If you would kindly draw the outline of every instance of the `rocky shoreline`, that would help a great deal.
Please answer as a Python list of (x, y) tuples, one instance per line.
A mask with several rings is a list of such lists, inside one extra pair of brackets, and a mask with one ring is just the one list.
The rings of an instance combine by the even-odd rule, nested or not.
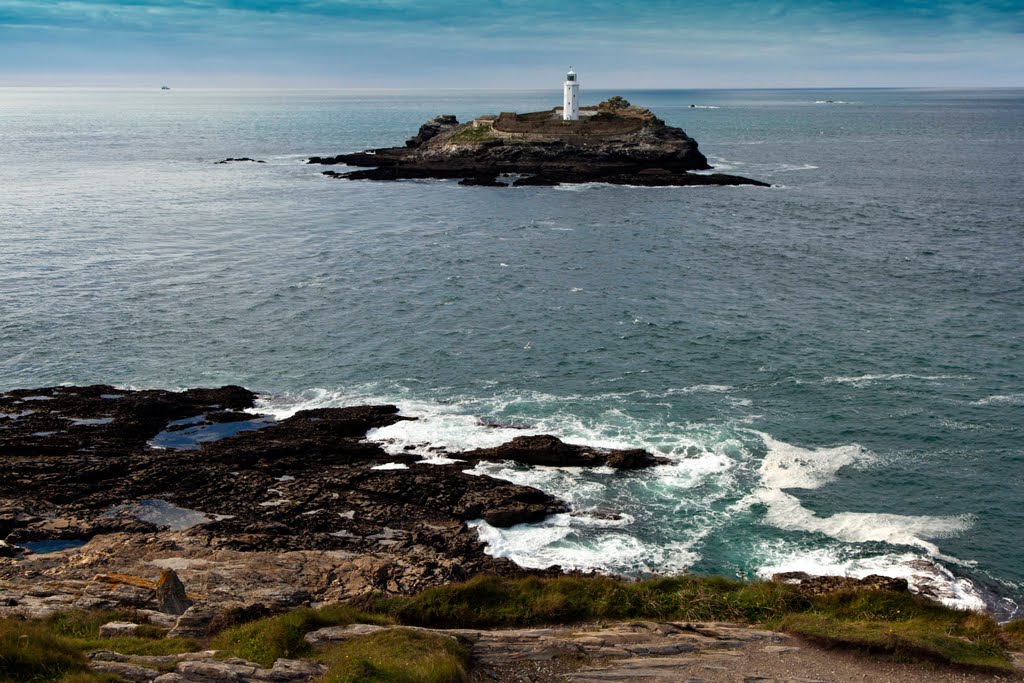
[(518, 114), (508, 112), (460, 123), (454, 115), (442, 115), (425, 122), (404, 147), (383, 148), (347, 154), (310, 157), (309, 164), (358, 166), (352, 171), (323, 171), (328, 177), (352, 180), (457, 179), (464, 185), (496, 187), (517, 186), (552, 186), (564, 183), (601, 183), (655, 187), (723, 185), (748, 185), (766, 187), (770, 184), (734, 175), (695, 173), (712, 169), (696, 142), (680, 128), (672, 127), (646, 109), (635, 107), (621, 97), (614, 97), (596, 106), (582, 109), (580, 121), (562, 121), (556, 110)]
[[(279, 421), (253, 413), (257, 395), (243, 388), (135, 391), (102, 385), (15, 390), (0, 394), (0, 586), (0, 624), (42, 623), (70, 610), (130, 616), (101, 625), (98, 638), (111, 640), (107, 650), (90, 646), (88, 670), (142, 683), (212, 683), (216, 681), (312, 681), (326, 671), (318, 660), (281, 658), (263, 665), (202, 649), (224, 628), (300, 608), (344, 603), (369, 605), (382, 596), (409, 596), (485, 574), (504, 579), (565, 576), (558, 566), (537, 572), (488, 555), (468, 521), (481, 518), (498, 527), (536, 521), (570, 510), (566, 503), (538, 490), (466, 471), (482, 461), (512, 461), (526, 466), (599, 467), (632, 470), (663, 464), (664, 460), (642, 450), (611, 450), (567, 444), (547, 435), (517, 437), (500, 447), (445, 454), (449, 464), (420, 464), (418, 455), (393, 455), (364, 438), (368, 430), (414, 419), (389, 404), (306, 410)], [(742, 626), (665, 622), (625, 622), (532, 629), (413, 628), (433, 638), (450, 639), (470, 653), (473, 680), (569, 681), (700, 680), (846, 680), (827, 675), (835, 659), (796, 637)], [(808, 599), (836, 591), (876, 591), (906, 596), (907, 581), (874, 576), (862, 580), (789, 574), (774, 577)], [(117, 641), (153, 632), (194, 644), (179, 654), (148, 655), (117, 652)], [(394, 630), (397, 637), (410, 630), (366, 624), (320, 629), (305, 636), (314, 649)], [(983, 675), (926, 672), (904, 667), (905, 680), (984, 680)], [(850, 676), (894, 668), (852, 658), (843, 668)]]
[[(480, 519), (500, 528), (538, 520), (570, 509), (564, 502), (533, 488), (466, 472), (482, 461), (514, 461), (528, 465), (601, 466), (630, 470), (661, 464), (664, 460), (640, 450), (617, 451), (566, 444), (551, 436), (519, 437), (498, 448), (447, 454), (450, 465), (421, 465), (419, 455), (392, 455), (364, 438), (368, 430), (415, 418), (399, 415), (396, 406), (363, 406), (306, 410), (278, 422), (252, 413), (257, 395), (238, 386), (184, 391), (127, 391), (108, 386), (21, 389), (0, 396), (0, 555), (16, 559), (0, 563), (0, 579), (13, 586), (42, 573), (70, 585), (70, 594), (110, 596), (109, 585), (79, 584), (101, 574), (145, 573), (145, 567), (212, 567), (228, 558), (235, 567), (279, 567), (280, 576), (263, 578), (283, 591), (293, 583), (293, 595), (271, 600), (283, 606), (347, 598), (371, 591), (409, 593), (483, 573), (507, 576), (560, 573), (558, 568), (536, 573), (488, 555), (468, 521)], [(74, 565), (60, 565), (61, 553), (34, 554), (31, 548), (49, 550), (79, 545)], [(226, 598), (260, 600), (236, 584)], [(208, 571), (201, 581), (216, 584), (218, 579)], [(57, 605), (60, 589), (45, 597)], [(8, 591), (5, 599), (30, 604)], [(85, 596), (71, 604), (94, 605)]]

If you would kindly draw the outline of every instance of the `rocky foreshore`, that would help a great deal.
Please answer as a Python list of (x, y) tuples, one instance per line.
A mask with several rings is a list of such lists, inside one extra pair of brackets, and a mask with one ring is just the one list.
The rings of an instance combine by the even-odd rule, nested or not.
[[(468, 521), (480, 519), (499, 527), (540, 521), (551, 514), (570, 511), (566, 503), (536, 489), (464, 471), (485, 460), (515, 461), (524, 464), (637, 469), (665, 462), (641, 450), (617, 451), (566, 444), (551, 436), (519, 437), (498, 448), (447, 454), (450, 464), (422, 464), (416, 455), (393, 455), (364, 438), (368, 430), (412, 419), (389, 405), (304, 410), (280, 422), (252, 413), (257, 395), (238, 386), (184, 391), (127, 391), (108, 386), (23, 389), (0, 394), (0, 555), (14, 558), (0, 563), (0, 603), (35, 610), (71, 604), (87, 606), (145, 603), (139, 585), (99, 576), (129, 575), (152, 581), (155, 568), (174, 568), (209, 595), (242, 602), (258, 599), (282, 606), (348, 598), (372, 591), (407, 593), (485, 573), (511, 576), (529, 573), (511, 562), (489, 556)], [(75, 552), (47, 552), (77, 546)]]
[(768, 187), (768, 183), (732, 175), (695, 173), (712, 169), (696, 141), (679, 128), (669, 126), (647, 109), (635, 107), (620, 97), (614, 97), (596, 106), (584, 108), (578, 121), (562, 121), (557, 110), (521, 114), (511, 113), (480, 117), (461, 124), (454, 115), (441, 115), (425, 123), (404, 147), (384, 148), (326, 157), (312, 156), (307, 163), (359, 167), (348, 172), (324, 171), (325, 176), (354, 180), (460, 179), (460, 184), (480, 186), (547, 186), (569, 183), (603, 182), (613, 184), (647, 186), (751, 185)]
[[(500, 447), (445, 454), (448, 464), (424, 464), (413, 454), (393, 455), (365, 438), (368, 431), (412, 419), (390, 404), (306, 410), (280, 421), (255, 413), (256, 394), (237, 386), (179, 392), (71, 386), (11, 391), (0, 395), (0, 592), (0, 636), (55, 623), (54, 614), (72, 610), (122, 616), (98, 627), (99, 641), (80, 641), (91, 674), (142, 683), (301, 682), (319, 680), (328, 668), (320, 659), (277, 657), (257, 663), (207, 649), (224, 629), (296, 608), (341, 603), (372, 605), (383, 595), (406, 596), (482, 574), (508, 578), (563, 575), (558, 567), (536, 572), (488, 555), (467, 521), (482, 519), (498, 527), (538, 521), (571, 508), (546, 492), (465, 471), (484, 461), (512, 461), (524, 466), (605, 467), (628, 470), (660, 465), (664, 460), (642, 450), (612, 450), (568, 444), (548, 435), (518, 437)], [(314, 655), (346, 641), (411, 632), (457, 644), (465, 653), (473, 681), (734, 681), (842, 681), (849, 680), (992, 681), (988, 674), (926, 669), (829, 653), (798, 637), (734, 624), (663, 621), (621, 621), (522, 629), (426, 628), (360, 623), (311, 630), (303, 637)], [(800, 604), (832, 591), (880, 591), (906, 597), (907, 581), (873, 576), (863, 580), (790, 574), (776, 576), (776, 585)], [(131, 653), (135, 637), (165, 639), (172, 654)], [(1003, 663), (1004, 681), (1016, 677)]]

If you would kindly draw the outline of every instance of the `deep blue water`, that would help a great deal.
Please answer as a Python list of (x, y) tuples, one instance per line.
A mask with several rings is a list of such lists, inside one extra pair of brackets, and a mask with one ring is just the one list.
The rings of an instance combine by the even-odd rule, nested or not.
[[(571, 499), (579, 510), (615, 508), (628, 514), (617, 522), (583, 514), (504, 532), (480, 527), (493, 549), (527, 565), (558, 563), (632, 573), (691, 570), (749, 577), (781, 569), (908, 575), (918, 587), (931, 581), (950, 602), (1012, 609), (1024, 596), (1024, 445), (1024, 201), (1024, 91), (847, 90), (582, 92), (584, 105), (618, 93), (686, 130), (720, 170), (771, 181), (774, 188), (462, 188), (450, 182), (371, 183), (328, 180), (303, 158), (403, 142), (428, 117), (546, 109), (559, 103), (560, 91), (469, 93), (131, 91), (0, 89), (0, 388), (103, 382), (136, 387), (242, 384), (268, 393), (265, 408), (281, 416), (301, 407), (387, 400), (425, 418), (373, 435), (391, 448), (432, 443), (458, 448), (499, 442), (526, 429), (593, 443), (648, 448), (673, 457), (675, 465), (635, 474), (484, 467), (488, 472), (545, 488)], [(265, 158), (266, 164), (215, 165), (223, 157)]]

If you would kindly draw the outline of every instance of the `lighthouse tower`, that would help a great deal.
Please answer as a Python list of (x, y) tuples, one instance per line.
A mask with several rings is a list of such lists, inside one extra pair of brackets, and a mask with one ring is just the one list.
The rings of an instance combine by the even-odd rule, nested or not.
[(579, 119), (579, 83), (575, 72), (570, 66), (564, 85), (563, 112), (563, 120), (570, 121), (574, 121)]

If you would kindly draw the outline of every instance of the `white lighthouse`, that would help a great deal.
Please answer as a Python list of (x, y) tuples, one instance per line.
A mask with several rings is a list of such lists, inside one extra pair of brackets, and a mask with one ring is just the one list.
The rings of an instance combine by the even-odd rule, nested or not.
[(563, 120), (570, 121), (574, 121), (579, 119), (579, 83), (575, 72), (570, 66), (564, 85), (563, 112)]

